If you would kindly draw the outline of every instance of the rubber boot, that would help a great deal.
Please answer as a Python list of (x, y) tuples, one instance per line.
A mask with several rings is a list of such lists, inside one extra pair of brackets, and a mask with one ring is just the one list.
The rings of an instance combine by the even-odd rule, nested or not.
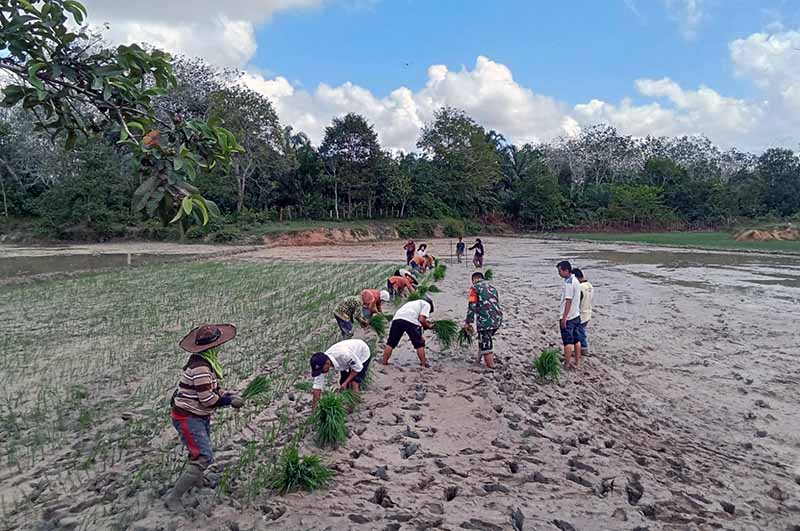
[(181, 475), (178, 479), (173, 490), (167, 496), (164, 501), (166, 508), (172, 511), (181, 511), (184, 507), (182, 501), (183, 495), (193, 487), (203, 485), (203, 469), (197, 463), (189, 463), (184, 469)]

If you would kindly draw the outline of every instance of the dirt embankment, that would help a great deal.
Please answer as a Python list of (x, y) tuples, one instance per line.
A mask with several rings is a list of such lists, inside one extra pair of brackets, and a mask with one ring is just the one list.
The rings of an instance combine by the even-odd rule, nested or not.
[(401, 238), (396, 228), (388, 225), (373, 225), (356, 228), (341, 229), (337, 228), (318, 228), (286, 233), (264, 236), (264, 244), (268, 247), (293, 246), (333, 245), (341, 243), (357, 243), (384, 240), (392, 240)]

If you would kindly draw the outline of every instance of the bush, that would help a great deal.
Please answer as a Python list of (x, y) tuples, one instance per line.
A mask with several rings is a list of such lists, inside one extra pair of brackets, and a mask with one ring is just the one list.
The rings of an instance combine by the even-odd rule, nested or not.
[(238, 226), (226, 225), (220, 230), (210, 235), (210, 241), (217, 243), (223, 243), (235, 241), (241, 239), (241, 232)]
[(411, 219), (398, 223), (396, 227), (398, 234), (401, 238), (417, 238), (430, 237), (434, 235), (436, 230), (437, 224), (435, 221), (426, 219)]
[(560, 368), (559, 351), (555, 349), (546, 349), (536, 359), (534, 363), (535, 368), (540, 377), (547, 379), (558, 381), (560, 373)]

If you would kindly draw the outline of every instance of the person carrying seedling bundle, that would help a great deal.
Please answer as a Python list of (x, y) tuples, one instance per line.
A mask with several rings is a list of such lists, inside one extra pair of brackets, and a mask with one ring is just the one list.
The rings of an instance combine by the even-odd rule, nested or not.
[(409, 239), (404, 248), (406, 252), (406, 264), (408, 265), (415, 254), (416, 245), (412, 239)]
[(332, 368), (340, 372), (339, 389), (344, 390), (349, 389), (357, 395), (360, 394), (360, 388), (366, 377), (371, 359), (371, 353), (367, 343), (360, 339), (347, 339), (336, 343), (324, 352), (315, 352), (310, 359), (313, 380), (312, 393), (312, 411), (316, 408), (325, 386), (325, 376)]
[(487, 368), (494, 369), (493, 350), (493, 337), (502, 323), (502, 312), (497, 291), (484, 277), (483, 273), (475, 272), (471, 276), (472, 284), (468, 301), (468, 308), (464, 328), (467, 333), (473, 333), (473, 322), (476, 324), (480, 354), (476, 363), (480, 363), (481, 359), (485, 360)]
[(456, 245), (456, 255), (458, 263), (461, 263), (464, 256), (465, 255), (466, 245), (461, 236), (459, 236), (458, 242)]
[(391, 286), (390, 296), (401, 296), (412, 293), (415, 289), (415, 281), (412, 275), (394, 275), (388, 279), (388, 286)]
[(383, 355), (382, 364), (387, 365), (394, 349), (398, 346), (399, 342), (403, 335), (407, 334), (418, 356), (420, 365), (424, 367), (430, 367), (426, 360), (425, 343), (423, 336), (423, 329), (433, 329), (433, 324), (429, 319), (430, 315), (434, 310), (433, 300), (427, 296), (423, 299), (407, 302), (396, 311), (393, 318)]
[(377, 313), (382, 313), (382, 302), (390, 302), (390, 294), (387, 290), (366, 289), (361, 291), (362, 309), (362, 314), (365, 319), (369, 319), (373, 315)]
[(482, 268), (484, 259), (484, 247), (480, 238), (476, 238), (475, 244), (468, 249), (471, 250), (475, 249), (475, 253), (473, 257), (473, 263), (476, 268)]
[(362, 300), (361, 296), (347, 296), (341, 302), (334, 312), (334, 316), (342, 334), (342, 339), (350, 339), (353, 335), (353, 329), (354, 321), (358, 321), (363, 328), (368, 328), (368, 321), (364, 318), (362, 308)]
[(188, 462), (173, 488), (164, 501), (167, 508), (175, 512), (183, 509), (182, 496), (193, 487), (203, 486), (204, 472), (213, 461), (210, 420), (213, 413), (221, 407), (231, 406), (237, 409), (243, 406), (243, 400), (234, 393), (221, 391), (219, 381), (224, 376), (218, 356), (218, 347), (236, 337), (236, 326), (228, 324), (206, 324), (194, 329), (180, 341), (179, 346), (191, 354), (183, 369), (179, 383), (171, 399), (171, 414), (172, 422), (183, 444), (188, 449)]

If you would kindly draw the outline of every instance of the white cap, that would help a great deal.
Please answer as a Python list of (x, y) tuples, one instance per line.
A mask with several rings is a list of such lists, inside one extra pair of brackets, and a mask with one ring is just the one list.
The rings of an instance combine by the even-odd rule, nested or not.
[(380, 293), (380, 297), (381, 301), (385, 302), (389, 302), (390, 300), (390, 295), (388, 291), (384, 290), (383, 289)]

